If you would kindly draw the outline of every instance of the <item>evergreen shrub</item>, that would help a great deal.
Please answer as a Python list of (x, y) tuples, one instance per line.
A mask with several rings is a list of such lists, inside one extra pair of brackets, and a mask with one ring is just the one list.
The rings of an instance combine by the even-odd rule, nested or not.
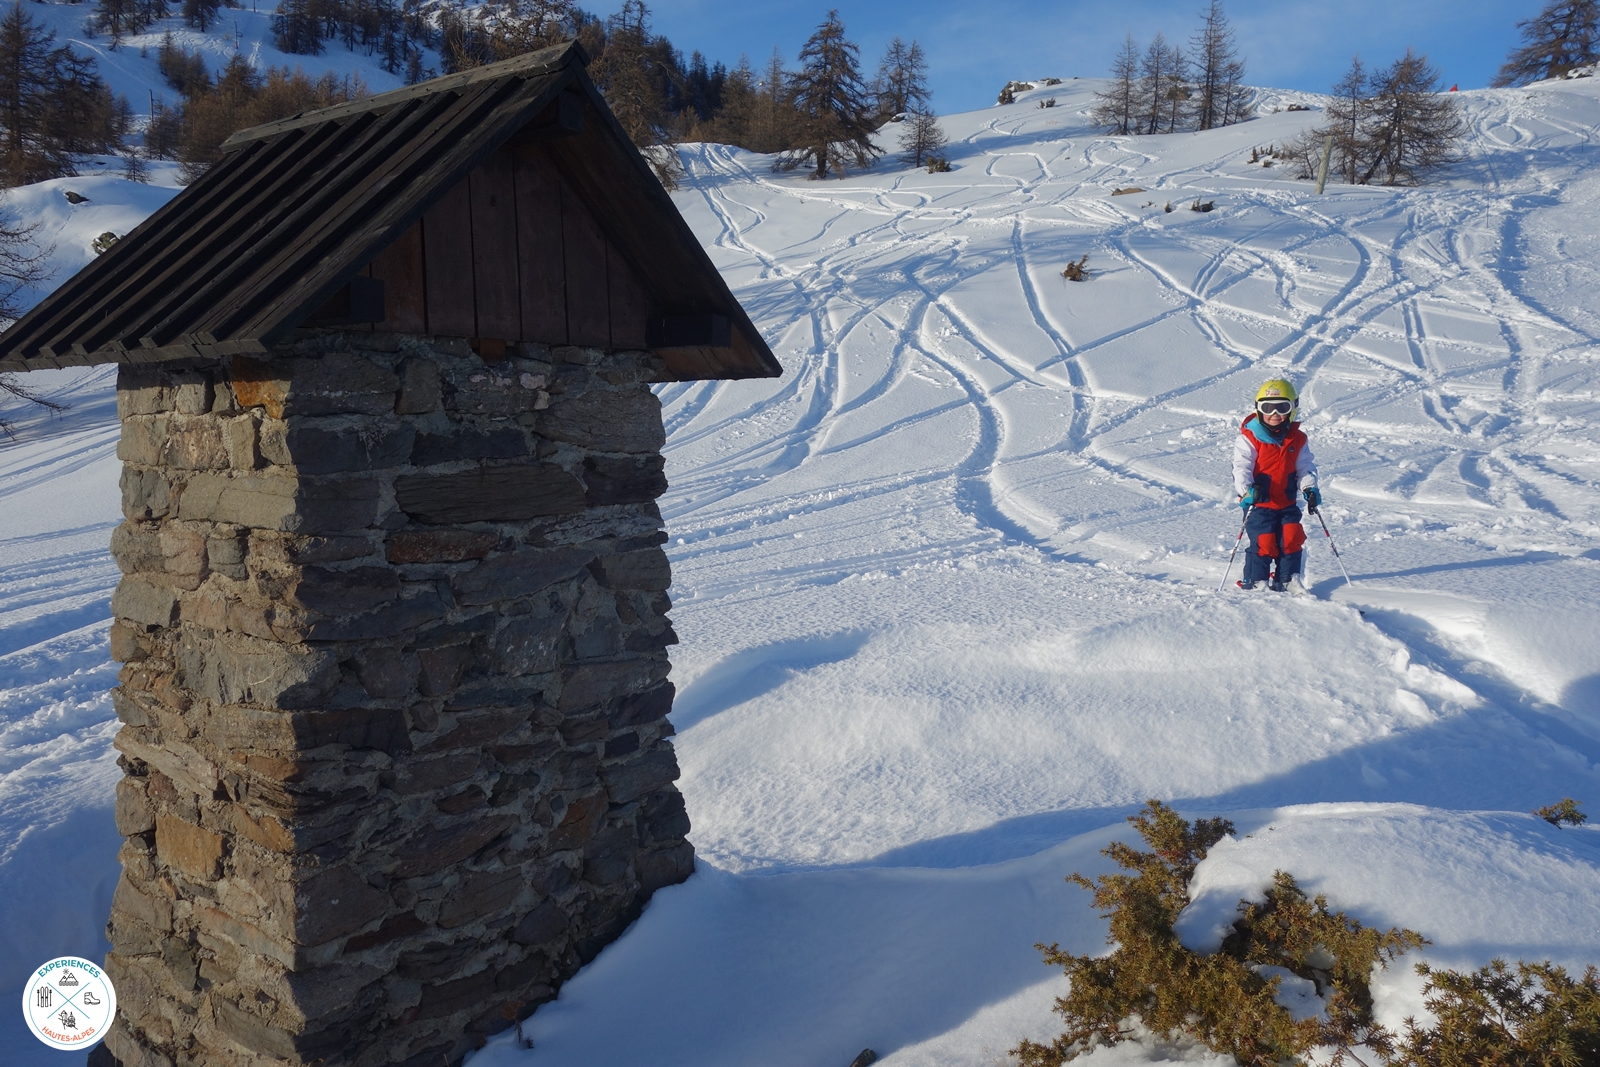
[(1438, 1021), (1425, 1029), (1408, 1018), (1406, 1038), (1397, 1056), (1387, 1062), (1392, 1067), (1585, 1067), (1600, 1063), (1600, 972), (1590, 965), (1581, 979), (1572, 979), (1563, 968), (1549, 963), (1517, 963), (1514, 969), (1498, 958), (1468, 975), (1418, 964), (1417, 971), (1425, 980), (1425, 1005)]
[[(1432, 1025), (1406, 1019), (1403, 1038), (1376, 1023), (1369, 977), (1407, 951), (1430, 943), (1414, 930), (1394, 928), (1381, 932), (1329, 907), (1324, 896), (1308, 898), (1290, 874), (1278, 870), (1263, 902), (1241, 901), (1233, 927), (1215, 954), (1201, 955), (1180, 944), (1175, 928), (1196, 869), (1211, 847), (1235, 829), (1226, 819), (1187, 821), (1155, 799), (1130, 820), (1150, 852), (1117, 842), (1103, 850), (1125, 873), (1103, 875), (1092, 882), (1078, 873), (1068, 879), (1093, 893), (1095, 907), (1109, 920), (1111, 953), (1100, 957), (1070, 955), (1054, 944), (1038, 946), (1049, 965), (1062, 967), (1072, 985), (1055, 1004), (1068, 1029), (1047, 1046), (1025, 1039), (1009, 1054), (1024, 1067), (1058, 1067), (1095, 1048), (1132, 1040), (1135, 1020), (1162, 1039), (1195, 1038), (1214, 1052), (1232, 1055), (1242, 1067), (1306, 1065), (1313, 1049), (1327, 1067), (1583, 1067), (1600, 1064), (1600, 971), (1591, 965), (1579, 979), (1550, 962), (1508, 964), (1500, 958), (1468, 974), (1417, 964)], [(1284, 979), (1311, 982), (1324, 1007), (1316, 1015), (1299, 1019), (1277, 1000)], [(1536, 813), (1545, 817), (1583, 814), (1568, 800)]]
[(1562, 825), (1580, 826), (1587, 821), (1587, 816), (1581, 810), (1577, 801), (1569, 797), (1553, 805), (1544, 806), (1534, 810), (1533, 814), (1558, 827)]
[[(1290, 874), (1278, 871), (1263, 903), (1241, 902), (1233, 929), (1217, 952), (1206, 956), (1182, 946), (1174, 925), (1189, 901), (1188, 883), (1210, 847), (1235, 829), (1224, 819), (1198, 820), (1192, 825), (1160, 801), (1152, 800), (1130, 821), (1151, 851), (1142, 851), (1117, 841), (1102, 851), (1127, 873), (1102, 875), (1093, 882), (1076, 873), (1068, 879), (1093, 893), (1095, 907), (1110, 921), (1110, 955), (1075, 956), (1054, 945), (1039, 947), (1049, 965), (1061, 966), (1072, 984), (1054, 1009), (1067, 1020), (1067, 1030), (1047, 1046), (1024, 1039), (1011, 1053), (1025, 1067), (1057, 1067), (1094, 1048), (1120, 1043), (1133, 1037), (1132, 1019), (1167, 1040), (1190, 1035), (1214, 1051), (1233, 1055), (1243, 1067), (1275, 1067), (1298, 1059), (1315, 1046), (1335, 1046), (1341, 1059), (1353, 1044), (1379, 1048), (1392, 1038), (1373, 1023), (1368, 980), (1372, 970), (1427, 942), (1418, 932), (1399, 929), (1380, 932), (1329, 908), (1324, 896), (1308, 899)], [(1280, 968), (1312, 983), (1328, 1007), (1321, 1016), (1298, 1020), (1276, 1000), (1283, 978), (1261, 974), (1262, 968)]]

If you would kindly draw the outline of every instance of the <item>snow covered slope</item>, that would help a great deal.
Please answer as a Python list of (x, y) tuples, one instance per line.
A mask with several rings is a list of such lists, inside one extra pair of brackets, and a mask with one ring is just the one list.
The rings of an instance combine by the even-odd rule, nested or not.
[[(1091, 81), (1025, 93), (1016, 105), (945, 118), (955, 170), (935, 176), (890, 165), (827, 184), (769, 172), (769, 159), (720, 146), (687, 146), (679, 204), (786, 366), (782, 379), (665, 387), (678, 701), (673, 716), (701, 871), (657, 896), (641, 920), (530, 1021), (531, 1053), (499, 1037), (473, 1066), (843, 1064), (870, 1046), (891, 1066), (994, 1063), (1020, 1037), (1048, 1038), (1062, 979), (1037, 961), (1036, 940), (1093, 952), (1105, 927), (1063, 875), (1104, 869), (1097, 851), (1148, 796), (1235, 820), (1239, 834), (1201, 867), (1191, 929), (1198, 944), (1279, 866), (1367, 922), (1411, 925), (1434, 939), (1426, 958), (1456, 966), (1507, 956), (1600, 962), (1600, 833), (1550, 827), (1525, 812), (1566, 795), (1600, 804), (1600, 170), (1600, 86), (1588, 82), (1460, 94), (1473, 133), (1447, 182), (1420, 190), (1311, 188), (1248, 160), (1318, 117), (1273, 109), (1313, 98), (1265, 92), (1262, 118), (1228, 130), (1147, 138), (1105, 138), (1086, 126)], [(27, 909), (58, 908), (63, 929), (92, 930), (114, 867), (102, 611), (115, 575), (100, 549), (117, 516), (104, 377), (59, 380), (78, 400), (72, 415), (0, 450), (0, 490), (19, 496), (0, 516), (0, 794), (1, 842), (28, 835), (0, 857), (5, 958), (54, 949)], [(1282, 374), (1300, 383), (1332, 527), (1356, 584), (1347, 587), (1314, 528), (1311, 601), (1214, 592), (1239, 525), (1226, 483), (1227, 451), (1257, 383)], [(1384, 976), (1379, 1008), (1391, 1018), (1416, 1009), (1416, 980), (1402, 967)], [(1142, 1044), (1089, 1058), (1103, 1064), (1205, 1056)], [(1087, 251), (1093, 278), (1072, 284), (1059, 271)]]

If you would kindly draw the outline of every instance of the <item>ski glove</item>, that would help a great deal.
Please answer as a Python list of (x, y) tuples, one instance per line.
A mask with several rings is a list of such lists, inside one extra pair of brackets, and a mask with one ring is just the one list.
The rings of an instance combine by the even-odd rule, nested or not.
[(1256, 503), (1256, 488), (1252, 486), (1248, 491), (1241, 496), (1238, 502), (1240, 508), (1247, 511)]
[(1314, 486), (1304, 489), (1303, 494), (1309, 510), (1315, 513), (1320, 505), (1320, 491)]

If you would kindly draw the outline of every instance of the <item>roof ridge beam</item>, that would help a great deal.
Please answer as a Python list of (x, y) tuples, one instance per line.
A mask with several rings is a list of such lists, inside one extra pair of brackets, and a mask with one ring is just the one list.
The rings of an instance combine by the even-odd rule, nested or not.
[(587, 67), (590, 58), (580, 44), (574, 40), (501, 61), (477, 67), (451, 75), (342, 104), (300, 113), (288, 118), (237, 131), (222, 143), (222, 152), (231, 153), (251, 143), (306, 126), (336, 121), (393, 106), (415, 98), (466, 88), (481, 82), (496, 80), (513, 74), (526, 78), (552, 73), (576, 62)]

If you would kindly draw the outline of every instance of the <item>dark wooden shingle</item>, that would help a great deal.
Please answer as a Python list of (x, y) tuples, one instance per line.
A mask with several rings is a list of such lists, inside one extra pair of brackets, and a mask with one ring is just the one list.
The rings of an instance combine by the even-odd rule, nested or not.
[(738, 342), (705, 354), (662, 352), (669, 367), (683, 378), (773, 376), (782, 369), (586, 75), (582, 48), (570, 44), (240, 132), (225, 142), (223, 160), (0, 335), (0, 372), (110, 362), (148, 362), (264, 353), (323, 308), (355, 306), (345, 288), (359, 275), (384, 282), (384, 320), (362, 328), (493, 339), (636, 348), (652, 315), (720, 314), (732, 320)]

